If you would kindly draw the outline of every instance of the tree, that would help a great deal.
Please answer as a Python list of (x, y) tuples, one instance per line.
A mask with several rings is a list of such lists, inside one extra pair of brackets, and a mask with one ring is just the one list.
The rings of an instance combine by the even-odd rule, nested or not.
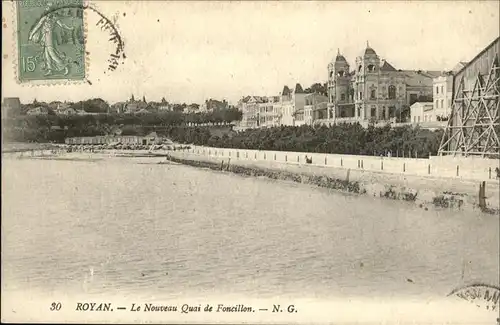
[(322, 95), (327, 96), (327, 90), (326, 83), (324, 84), (319, 83), (315, 83), (312, 85), (303, 92), (308, 93), (317, 93)]
[(173, 111), (178, 112), (183, 112), (187, 105), (184, 103), (182, 104), (174, 104), (173, 107)]
[(91, 99), (74, 103), (71, 107), (78, 110), (82, 109), (86, 112), (93, 113), (108, 113), (109, 109), (109, 105), (107, 102), (100, 98), (93, 98), (95, 99)]
[(142, 100), (145, 104), (146, 102), (146, 100), (144, 95)]

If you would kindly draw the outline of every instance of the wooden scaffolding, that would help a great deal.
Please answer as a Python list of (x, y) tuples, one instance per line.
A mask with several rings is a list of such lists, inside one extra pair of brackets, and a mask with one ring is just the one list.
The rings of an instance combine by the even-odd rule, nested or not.
[(464, 79), (465, 73), (461, 76), (454, 94), (451, 110), (451, 115), (441, 142), (438, 154), (443, 155), (478, 156), (490, 158), (500, 158), (500, 142), (499, 138), (500, 128), (500, 118), (499, 114), (500, 100), (500, 68), (497, 55), (496, 55), (491, 64), (488, 74), (484, 75), (478, 73), (473, 83), (472, 88), (466, 87)]

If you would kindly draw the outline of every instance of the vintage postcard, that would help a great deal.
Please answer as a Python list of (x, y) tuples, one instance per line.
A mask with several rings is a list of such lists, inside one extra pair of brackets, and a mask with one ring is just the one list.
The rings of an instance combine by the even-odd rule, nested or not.
[(1, 322), (35, 323), (336, 324), (500, 324), (500, 3), (496, 1), (205, 1), (23, 0), (2, 2), (2, 211)]

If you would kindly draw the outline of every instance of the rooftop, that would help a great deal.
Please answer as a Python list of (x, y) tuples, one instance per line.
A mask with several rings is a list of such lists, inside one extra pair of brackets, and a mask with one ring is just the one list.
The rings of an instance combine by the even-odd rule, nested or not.
[(442, 71), (438, 71), (408, 70), (402, 70), (402, 72), (404, 72), (406, 76), (406, 82), (407, 86), (421, 86), (423, 85), (432, 86), (433, 80), (435, 78), (441, 75)]
[(376, 53), (372, 48), (368, 47), (365, 50), (364, 55), (376, 55)]
[(397, 71), (393, 66), (386, 61), (385, 60), (381, 60), (380, 70), (383, 71)]
[(335, 58), (335, 62), (347, 62), (347, 61), (344, 56), (340, 54), (340, 50), (339, 48), (337, 54)]
[(299, 84), (301, 83), (297, 83), (295, 87), (294, 93), (296, 94), (303, 93), (304, 93), (304, 91), (301, 85)]
[(364, 53), (365, 57), (367, 55), (376, 55), (376, 53), (373, 48), (371, 48), (368, 41), (367, 40), (367, 45)]

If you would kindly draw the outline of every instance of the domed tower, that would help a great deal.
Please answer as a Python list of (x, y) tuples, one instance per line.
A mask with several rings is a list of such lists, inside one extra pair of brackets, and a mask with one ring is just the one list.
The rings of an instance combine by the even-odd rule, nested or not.
[(341, 55), (339, 49), (335, 58), (328, 66), (328, 98), (329, 108), (333, 110), (332, 115), (336, 117), (338, 113), (337, 107), (339, 103), (349, 103), (349, 95), (350, 75), (349, 71), (350, 67), (347, 61), (343, 55)]
[(355, 96), (357, 115), (364, 119), (377, 118), (378, 114), (377, 115), (378, 110), (379, 86), (380, 59), (373, 48), (370, 47), (367, 41), (367, 45), (362, 56), (357, 57), (356, 61)]
[(364, 75), (378, 73), (380, 65), (380, 59), (373, 48), (370, 47), (367, 41), (367, 46), (362, 56), (357, 57), (356, 62), (357, 68), (356, 73), (359, 75)]

